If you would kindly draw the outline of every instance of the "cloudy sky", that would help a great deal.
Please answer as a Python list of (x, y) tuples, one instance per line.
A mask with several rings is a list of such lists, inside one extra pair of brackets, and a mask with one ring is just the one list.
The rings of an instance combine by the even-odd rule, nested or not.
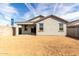
[(79, 19), (79, 4), (75, 3), (47, 3), (49, 4), (45, 3), (44, 4), (42, 3), (0, 3), (0, 24), (4, 25), (2, 24), (6, 25), (4, 24), (10, 24), (11, 20), (11, 18), (14, 18), (15, 22), (17, 21), (21, 21), (24, 20), (22, 21), (28, 20), (34, 17), (41, 15), (46, 16), (51, 15), (55, 15), (65, 19), (68, 21), (70, 21), (74, 20)]

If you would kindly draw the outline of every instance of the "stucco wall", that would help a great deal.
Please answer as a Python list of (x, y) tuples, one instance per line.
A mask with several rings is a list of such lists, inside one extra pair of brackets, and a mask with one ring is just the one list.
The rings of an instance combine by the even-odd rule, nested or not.
[[(66, 24), (65, 23), (61, 21), (55, 20), (51, 18), (47, 18), (46, 20), (41, 21), (36, 24), (36, 34), (39, 35), (66, 35)], [(44, 23), (44, 31), (43, 32), (39, 32), (39, 23)], [(62, 31), (59, 31), (59, 23), (61, 23), (62, 22), (64, 25), (64, 31), (60, 32)]]

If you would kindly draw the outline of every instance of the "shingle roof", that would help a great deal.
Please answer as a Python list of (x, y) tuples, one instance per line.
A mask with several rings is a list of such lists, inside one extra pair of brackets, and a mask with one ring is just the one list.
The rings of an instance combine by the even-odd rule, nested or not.
[(68, 23), (68, 21), (66, 21), (66, 20), (61, 18), (54, 15), (50, 15), (46, 17), (44, 17), (44, 18), (37, 21), (35, 22), (38, 22), (44, 20), (48, 18), (52, 18), (56, 20), (60, 20), (65, 22)]

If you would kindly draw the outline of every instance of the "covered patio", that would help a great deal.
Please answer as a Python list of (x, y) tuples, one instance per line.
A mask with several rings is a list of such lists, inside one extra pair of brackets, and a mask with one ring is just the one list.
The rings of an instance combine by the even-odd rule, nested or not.
[(16, 24), (19, 26), (16, 26), (16, 35), (26, 35), (27, 34), (32, 35), (36, 35), (36, 24), (30, 23), (24, 23), (26, 24), (22, 23), (24, 24)]

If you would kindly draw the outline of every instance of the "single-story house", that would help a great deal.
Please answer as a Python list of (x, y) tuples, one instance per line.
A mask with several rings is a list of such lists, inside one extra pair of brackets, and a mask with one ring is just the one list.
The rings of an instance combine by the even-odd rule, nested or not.
[(51, 15), (46, 17), (42, 16), (38, 16), (32, 19), (26, 21), (16, 22), (16, 26), (17, 24), (16, 29), (16, 35), (24, 35), (25, 33), (25, 35), (29, 34), (40, 35), (65, 35), (63, 36), (67, 35), (66, 29), (67, 29), (66, 25), (67, 27), (67, 21), (59, 17), (52, 15)]
[(73, 21), (69, 23), (68, 22), (67, 31), (67, 35), (73, 37), (79, 38), (79, 20), (74, 20), (76, 21)]

